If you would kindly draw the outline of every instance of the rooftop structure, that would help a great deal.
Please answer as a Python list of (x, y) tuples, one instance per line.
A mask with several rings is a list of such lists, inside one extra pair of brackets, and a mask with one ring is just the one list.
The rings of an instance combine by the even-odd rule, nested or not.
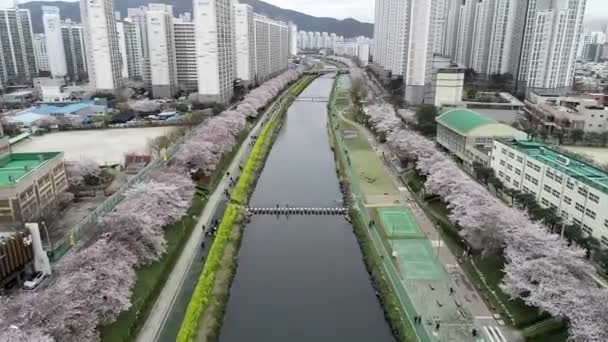
[(33, 174), (43, 165), (50, 160), (61, 154), (58, 152), (47, 152), (43, 153), (13, 153), (0, 158), (0, 188), (9, 187), (24, 181), (29, 176)]

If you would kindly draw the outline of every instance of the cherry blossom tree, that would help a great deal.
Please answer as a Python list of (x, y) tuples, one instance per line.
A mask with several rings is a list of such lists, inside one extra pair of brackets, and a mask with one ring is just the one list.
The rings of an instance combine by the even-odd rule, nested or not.
[(98, 180), (101, 174), (101, 170), (98, 164), (92, 160), (87, 158), (74, 162), (66, 162), (66, 173), (68, 180), (69, 186), (80, 187), (93, 184)]
[(144, 99), (142, 100), (134, 101), (129, 103), (130, 108), (134, 111), (142, 113), (148, 113), (160, 110), (160, 104), (156, 101), (148, 99)]

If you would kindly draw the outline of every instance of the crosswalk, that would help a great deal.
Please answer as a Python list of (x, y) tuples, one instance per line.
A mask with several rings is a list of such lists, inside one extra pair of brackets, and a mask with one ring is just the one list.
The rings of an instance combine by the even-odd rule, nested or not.
[(488, 339), (485, 341), (492, 342), (507, 342), (507, 340), (503, 334), (498, 326), (483, 326), (483, 330), (484, 334)]

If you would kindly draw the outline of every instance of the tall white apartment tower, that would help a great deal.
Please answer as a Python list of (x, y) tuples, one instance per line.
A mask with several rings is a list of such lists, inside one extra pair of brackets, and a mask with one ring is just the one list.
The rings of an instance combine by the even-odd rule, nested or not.
[(127, 49), (125, 28), (125, 24), (121, 17), (120, 12), (115, 12), (116, 20), (116, 28), (121, 64), (121, 76), (124, 80), (129, 77), (128, 59)]
[(255, 78), (255, 39), (254, 22), (253, 18), (254, 14), (253, 9), (250, 5), (235, 3), (235, 26), (236, 48), (237, 78), (239, 78), (248, 84), (254, 82)]
[(46, 40), (44, 34), (35, 34), (33, 38), (33, 45), (36, 64), (38, 71), (49, 71), (49, 67), (48, 58), (46, 47)]
[(461, 66), (466, 67), (470, 67), (474, 28), (476, 4), (478, 0), (463, 0), (464, 2), (460, 5), (458, 25), (458, 33), (456, 43), (455, 53), (453, 57), (454, 61)]
[(489, 48), (492, 42), (491, 38), (492, 32), (492, 24), (494, 20), (495, 0), (478, 0), (474, 2), (475, 8), (472, 37), (470, 62), (469, 67), (481, 73), (486, 73), (488, 68)]
[[(132, 29), (138, 31), (138, 33), (133, 32), (133, 36), (139, 34), (139, 46), (134, 46), (134, 49), (141, 51), (141, 57), (138, 59), (133, 59), (134, 63), (130, 73), (130, 77), (141, 78), (150, 87), (150, 70), (149, 66), (148, 43), (146, 25), (146, 14), (147, 8), (142, 6), (138, 8), (127, 8), (128, 18), (135, 27)], [(132, 55), (135, 56), (137, 52)]]
[(308, 42), (307, 49), (314, 49), (315, 43), (314, 32), (310, 31), (308, 33)]
[(197, 55), (198, 85), (198, 100), (204, 102), (216, 101), (224, 104), (229, 103), (233, 95), (233, 82), (236, 77), (235, 39), (233, 5), (231, 0), (194, 0), (193, 6)]
[(87, 62), (91, 86), (96, 90), (113, 92), (122, 86), (121, 67), (121, 63), (113, 4), (113, 0), (80, 0), (81, 17), (83, 22), (83, 27), (85, 34), (85, 45), (87, 53)]
[(178, 89), (190, 93), (196, 91), (198, 86), (198, 77), (196, 63), (196, 52), (195, 31), (195, 26), (190, 13), (184, 13), (174, 20), (174, 31), (177, 73)]
[(255, 51), (255, 77), (258, 84), (264, 82), (287, 68), (289, 52), (289, 29), (286, 23), (273, 20), (267, 17), (260, 15), (254, 13)]
[(0, 50), (0, 84), (5, 86), (10, 83), (19, 84), (26, 84), (38, 75), (34, 51), (33, 36), (30, 12), (26, 9), (15, 8), (0, 9), (0, 43), (2, 47)]
[(84, 33), (81, 25), (74, 23), (69, 19), (66, 19), (62, 24), (63, 46), (64, 44), (67, 69), (67, 75), (71, 81), (84, 81), (87, 77), (87, 71), (86, 56), (84, 38)]
[(518, 78), (518, 83), (524, 85), (529, 89), (534, 89), (538, 92), (550, 94), (562, 94), (568, 92), (573, 82), (577, 48), (581, 38), (582, 26), (586, 4), (586, 0), (538, 0), (529, 1), (525, 25)]
[(514, 75), (517, 73), (520, 57), (527, 6), (527, 0), (495, 0), (494, 19), (492, 23), (492, 29), (489, 51), (487, 71), (489, 75), (498, 73), (499, 74), (510, 73)]
[(448, 0), (437, 0), (436, 7), (436, 12), (434, 26), (435, 24), (435, 30), (434, 49), (433, 47), (434, 52), (439, 54), (443, 54), (445, 49), (445, 40), (447, 20), (447, 12)]
[(146, 19), (147, 35), (149, 43), (150, 76), (152, 93), (155, 98), (172, 98), (177, 92), (177, 71), (173, 19), (172, 6), (163, 4), (150, 4), (146, 13)]
[(50, 74), (51, 72), (52, 77), (57, 77), (61, 78), (67, 76), (67, 67), (66, 58), (62, 34), (62, 27), (59, 8), (54, 6), (42, 6), (42, 16), (47, 52)]
[(297, 26), (293, 23), (289, 23), (289, 54), (292, 56), (296, 56), (298, 53), (298, 33)]

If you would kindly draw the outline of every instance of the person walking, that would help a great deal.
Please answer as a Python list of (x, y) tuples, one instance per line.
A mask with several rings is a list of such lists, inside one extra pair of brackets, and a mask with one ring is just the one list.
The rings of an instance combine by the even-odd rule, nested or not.
[(449, 290), (450, 292), (449, 293), (451, 297), (454, 293), (454, 291), (453, 287), (450, 287)]

